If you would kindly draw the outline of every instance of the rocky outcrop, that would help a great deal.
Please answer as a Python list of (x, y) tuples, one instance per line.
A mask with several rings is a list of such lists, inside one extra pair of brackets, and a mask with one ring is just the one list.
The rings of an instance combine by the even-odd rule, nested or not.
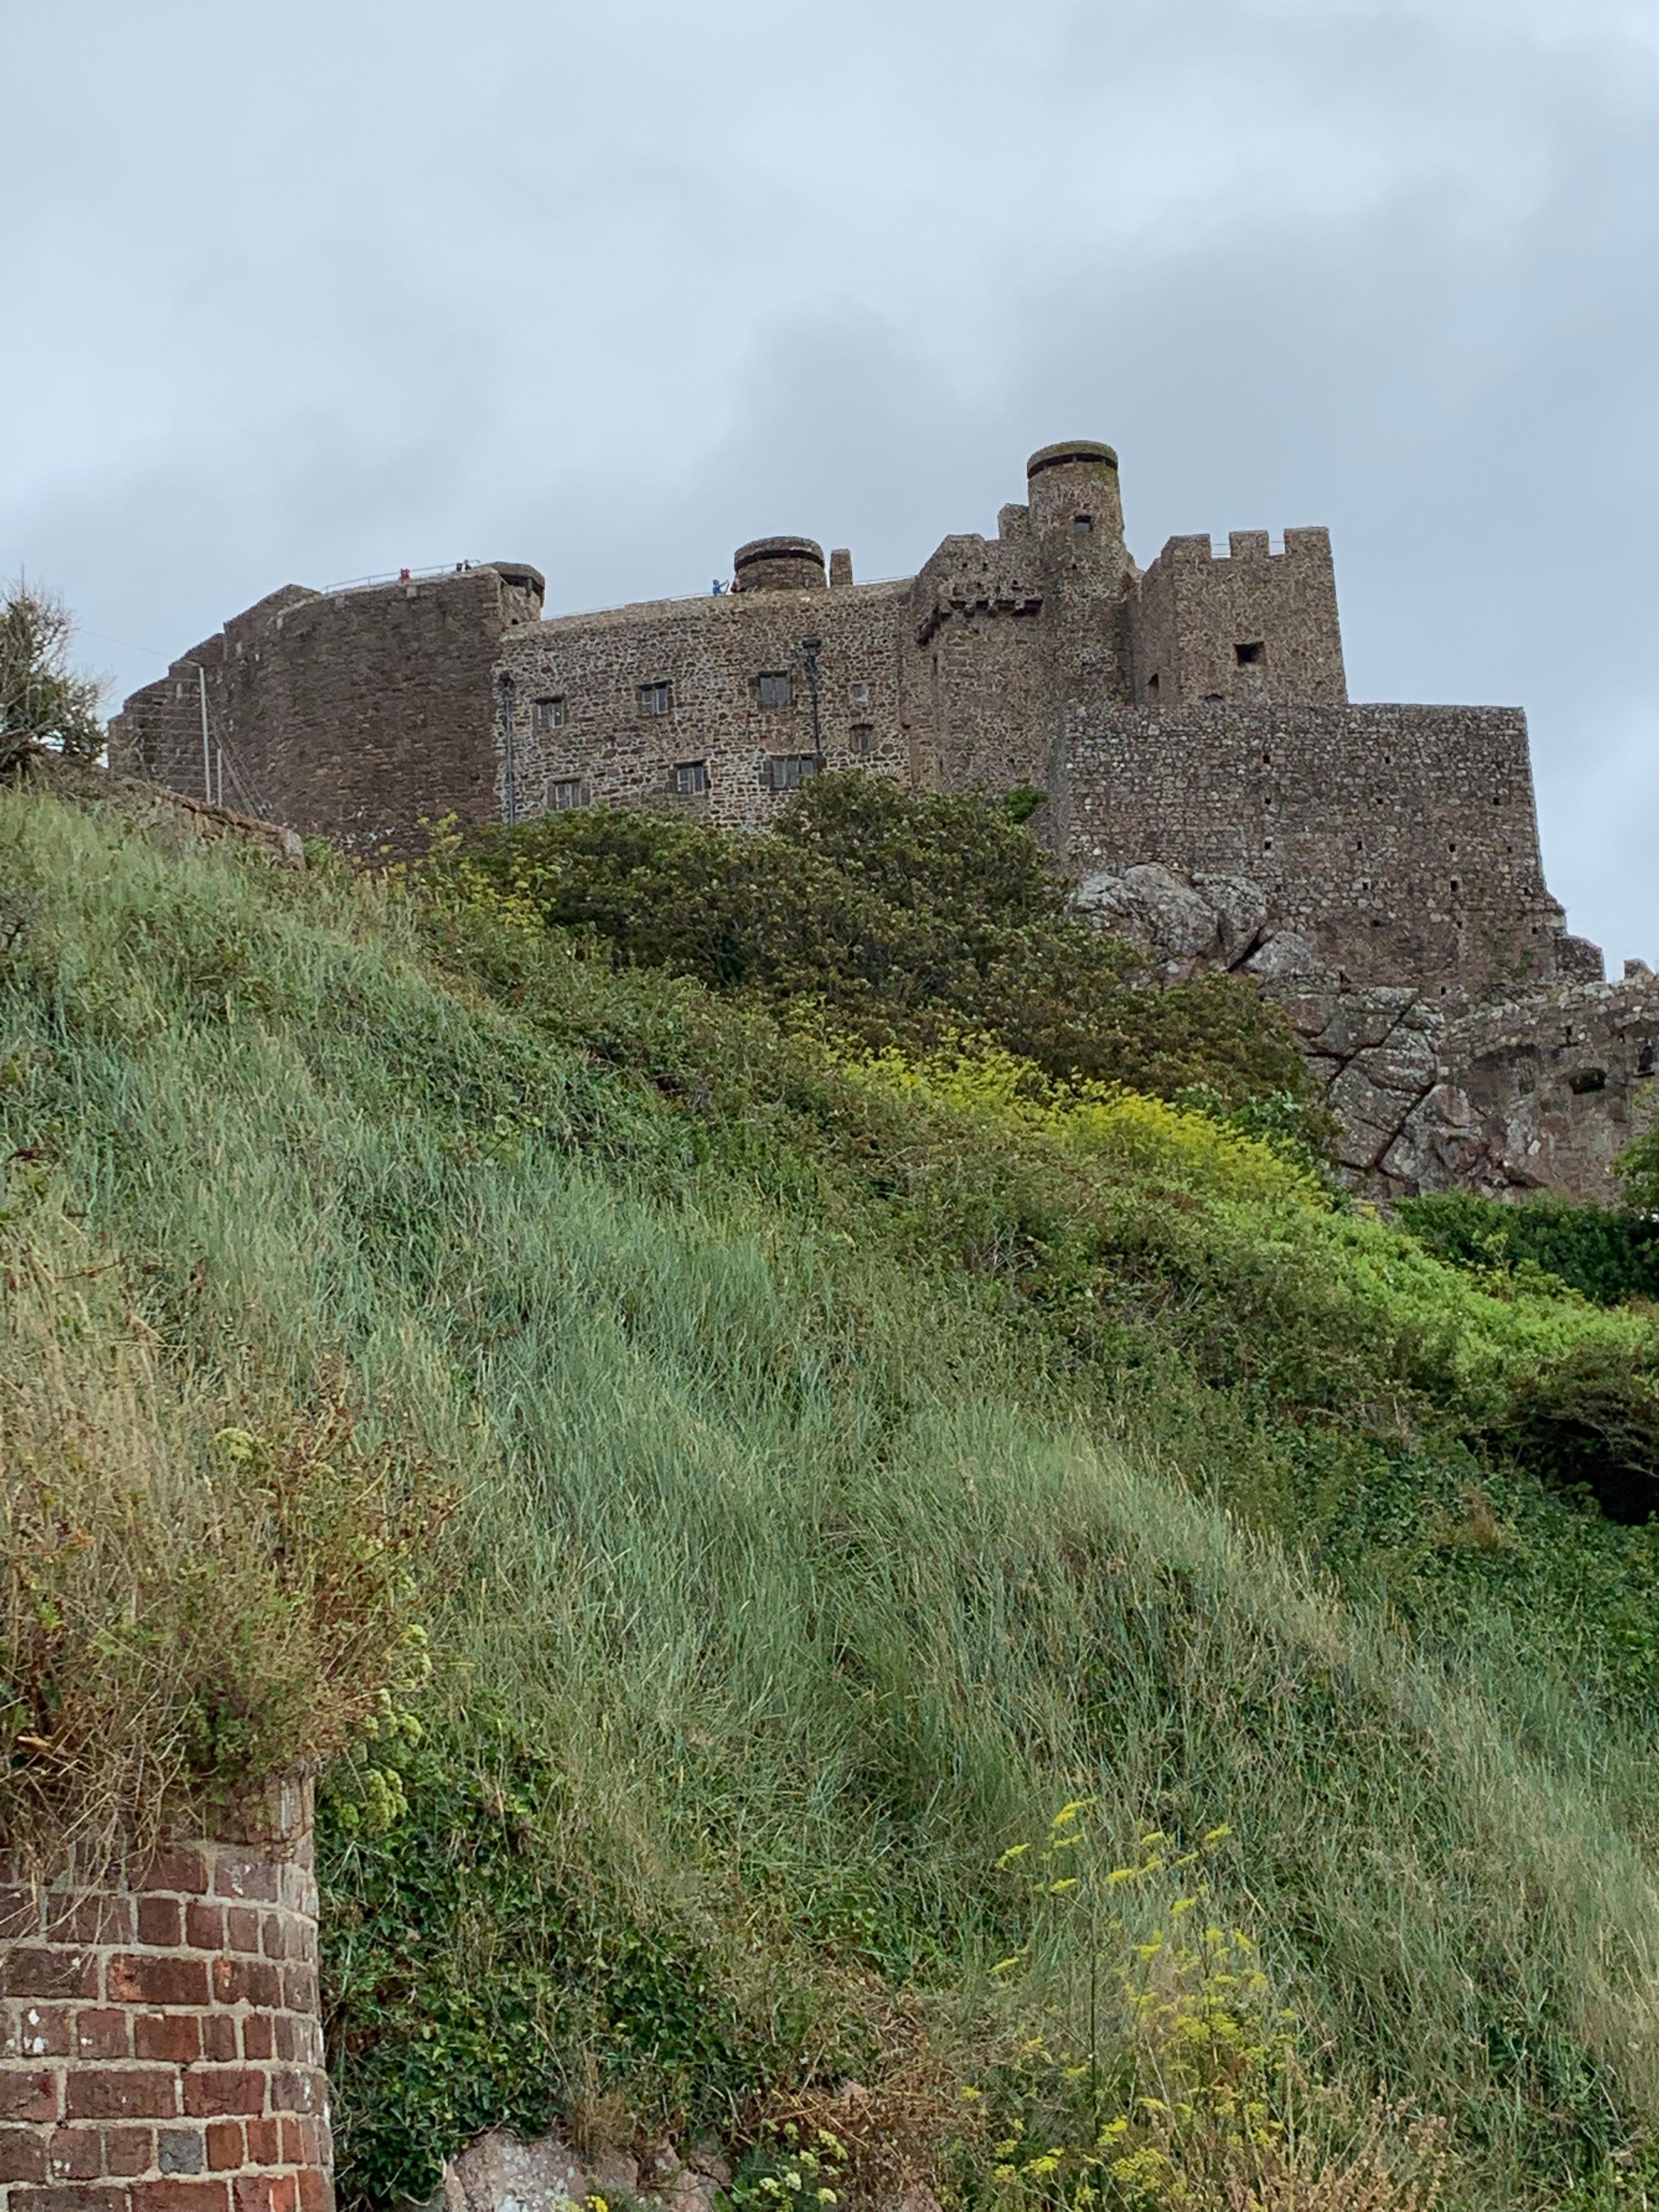
[(527, 2143), (500, 2129), (494, 2130), (445, 2164), (442, 2186), (425, 2212), (580, 2212), (597, 2196), (610, 2204), (649, 2207), (652, 2212), (712, 2212), (715, 2199), (732, 2180), (732, 2167), (713, 2142), (698, 2144), (688, 2161), (669, 2143), (641, 2158), (613, 2151), (585, 2162), (571, 2147), (551, 2136)]
[(1480, 1140), (1471, 1180), (1498, 1194), (1547, 1188), (1592, 1202), (1613, 1194), (1613, 1163), (1659, 1115), (1659, 979), (1643, 963), (1629, 962), (1621, 981), (1569, 985), (1471, 1010), (1449, 1023), (1443, 1050)]
[[(497, 2128), (445, 2163), (442, 2185), (422, 2212), (590, 2212), (597, 2197), (615, 2212), (712, 2212), (733, 2179), (732, 2165), (713, 2139), (702, 2140), (685, 2160), (670, 2142), (639, 2156), (616, 2152), (598, 2154), (586, 2163), (572, 2148), (552, 2135), (527, 2143)], [(858, 2212), (941, 2212), (933, 2191), (914, 2181), (908, 2187), (885, 2194), (847, 2188), (840, 2201)]]
[(1207, 969), (1235, 967), (1256, 949), (1267, 918), (1267, 896), (1258, 886), (1242, 878), (1200, 875), (1184, 881), (1161, 866), (1151, 864), (1128, 868), (1121, 877), (1100, 872), (1085, 877), (1074, 892), (1074, 906), (1099, 927), (1133, 945), (1158, 980), (1170, 982), (1188, 980)]
[(1551, 1188), (1583, 1200), (1608, 1202), (1618, 1195), (1613, 1161), (1659, 1112), (1659, 980), (1642, 963), (1629, 963), (1621, 982), (1600, 981), (1600, 955), (1585, 947), (1583, 979), (1470, 1009), (1413, 988), (1367, 984), (1323, 958), (1306, 938), (1278, 924), (1261, 888), (1240, 878), (1180, 877), (1159, 866), (1086, 876), (1073, 895), (1078, 912), (1135, 948), (1148, 981), (1167, 985), (1222, 969), (1249, 975), (1292, 1025), (1339, 1128), (1335, 1152), (1343, 1179), (1361, 1194), (1380, 1200), (1462, 1188), (1500, 1197)]

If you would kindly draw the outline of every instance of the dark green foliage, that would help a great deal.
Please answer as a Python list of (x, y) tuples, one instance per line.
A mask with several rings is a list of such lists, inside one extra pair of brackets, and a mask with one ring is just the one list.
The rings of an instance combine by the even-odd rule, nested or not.
[(607, 2087), (634, 2091), (638, 2115), (714, 2122), (725, 2116), (718, 2092), (764, 2076), (764, 2058), (745, 2041), (709, 1949), (709, 1929), (697, 1929), (669, 1902), (646, 1924), (634, 1901), (608, 1896), (586, 1869), (564, 1873), (546, 1844), (574, 1810), (558, 1771), (480, 1710), (465, 1732), (408, 1754), (401, 1778), (407, 1806), (393, 1826), (367, 1830), (353, 1820), (348, 1777), (322, 1796), (318, 1834), (329, 1939), (324, 1960), (326, 2056), (340, 2118), (336, 2150), (352, 2202), (424, 2201), (439, 2182), (442, 2150), (501, 2124), (532, 2139), (580, 2100), (585, 2086), (580, 2054), (601, 2047), (607, 2052)]
[(728, 834), (653, 814), (586, 811), (549, 816), (520, 829), (478, 830), (440, 870), (527, 903), (552, 927), (591, 932), (617, 964), (665, 968), (720, 991), (745, 990), (771, 1005), (819, 1008), (835, 1028), (869, 1044), (927, 1048), (961, 1031), (984, 1034), (1053, 1074), (1075, 1074), (1168, 1096), (1194, 1084), (1207, 1084), (1228, 1106), (1272, 1092), (1303, 1095), (1304, 1065), (1286, 1024), (1242, 981), (1218, 975), (1163, 992), (1131, 985), (1127, 950), (1068, 915), (1064, 889), (1032, 837), (1003, 811), (976, 797), (914, 797), (884, 779), (847, 774), (816, 779), (769, 835)]
[(70, 758), (94, 759), (103, 748), (104, 734), (96, 713), (100, 687), (96, 681), (72, 671), (68, 659), (72, 624), (60, 600), (20, 579), (0, 596), (0, 774), (33, 750), (45, 746)]
[(1588, 1490), (1610, 1519), (1627, 1524), (1643, 1524), (1659, 1510), (1659, 1362), (1638, 1360), (1600, 1345), (1577, 1346), (1565, 1358), (1521, 1383), (1504, 1414), (1489, 1432), (1495, 1444), (1553, 1484)]
[(1402, 1200), (1396, 1210), (1407, 1227), (1437, 1256), (1471, 1269), (1511, 1271), (1528, 1262), (1598, 1304), (1615, 1304), (1636, 1297), (1659, 1298), (1659, 1219), (1632, 1211), (1575, 1204), (1564, 1198), (1544, 1194), (1515, 1204), (1463, 1193), (1449, 1193)]

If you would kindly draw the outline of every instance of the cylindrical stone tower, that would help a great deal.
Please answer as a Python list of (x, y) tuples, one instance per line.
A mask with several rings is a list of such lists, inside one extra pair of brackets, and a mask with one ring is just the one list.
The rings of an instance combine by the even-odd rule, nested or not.
[(1116, 452), (1108, 445), (1089, 441), (1069, 441), (1044, 447), (1031, 456), (1027, 464), (1028, 500), (1033, 528), (1042, 535), (1068, 538), (1076, 541), (1076, 549), (1110, 561), (1114, 551), (1121, 566), (1123, 556), (1123, 521)]
[(823, 548), (803, 537), (771, 537), (751, 541), (738, 548), (734, 556), (735, 588), (743, 591), (826, 588)]
[(276, 1784), (213, 1840), (179, 1840), (114, 1865), (70, 1863), (45, 1882), (0, 1861), (0, 2212), (332, 2212), (331, 2153), (318, 2003), (316, 1897), (307, 1786)]

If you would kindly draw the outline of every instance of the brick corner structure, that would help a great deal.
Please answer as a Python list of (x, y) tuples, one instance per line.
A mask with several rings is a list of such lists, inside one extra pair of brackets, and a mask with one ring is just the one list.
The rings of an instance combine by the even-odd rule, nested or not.
[(0, 2212), (332, 2212), (331, 2144), (318, 2005), (317, 1908), (308, 1787), (292, 1780), (272, 1785), (210, 1840), (167, 1841), (144, 1857), (99, 1867), (72, 1860), (50, 1881), (31, 1881), (0, 1857)]

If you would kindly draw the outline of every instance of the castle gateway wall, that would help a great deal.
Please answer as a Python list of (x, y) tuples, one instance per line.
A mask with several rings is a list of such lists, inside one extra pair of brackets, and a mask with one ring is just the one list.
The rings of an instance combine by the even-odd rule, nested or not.
[(1145, 862), (1174, 863), (1194, 873), (1243, 877), (1267, 890), (1282, 919), (1353, 975), (1377, 984), (1431, 984), (1454, 1000), (1555, 979), (1563, 915), (1543, 882), (1523, 714), (1513, 709), (1391, 705), (1296, 705), (1262, 702), (1151, 710), (1101, 704), (1074, 711), (1066, 731), (1056, 793), (1057, 836), (1070, 867), (1116, 872)]

